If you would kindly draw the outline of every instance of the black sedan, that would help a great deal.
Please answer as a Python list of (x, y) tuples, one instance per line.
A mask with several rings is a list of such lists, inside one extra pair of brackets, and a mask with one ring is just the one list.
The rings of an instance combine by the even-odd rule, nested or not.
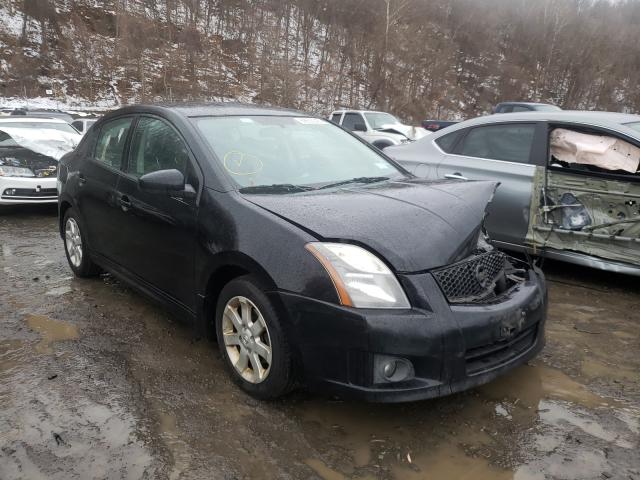
[(231, 376), (247, 393), (262, 399), (278, 397), (300, 383), (317, 390), (377, 401), (407, 401), (445, 395), (486, 382), (533, 357), (543, 346), (547, 299), (543, 275), (539, 271), (492, 248), (482, 228), (485, 209), (497, 186), (492, 182), (432, 182), (416, 179), (382, 153), (334, 124), (299, 112), (233, 104), (201, 106), (139, 106), (123, 108), (102, 118), (83, 139), (78, 148), (62, 159), (59, 172), (61, 190), (59, 200), (60, 229), (71, 269), (81, 278), (106, 270), (154, 298), (194, 324), (198, 334), (216, 337)]

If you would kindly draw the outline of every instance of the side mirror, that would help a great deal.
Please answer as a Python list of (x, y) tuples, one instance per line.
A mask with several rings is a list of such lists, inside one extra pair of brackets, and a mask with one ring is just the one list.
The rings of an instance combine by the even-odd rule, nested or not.
[(367, 130), (367, 128), (365, 124), (363, 123), (356, 123), (355, 125), (354, 123), (353, 131), (360, 132), (366, 132)]
[(139, 185), (141, 190), (150, 192), (169, 193), (182, 192), (185, 188), (185, 179), (183, 174), (179, 171), (175, 169), (169, 169), (167, 170), (161, 170), (149, 173), (144, 175), (139, 178)]

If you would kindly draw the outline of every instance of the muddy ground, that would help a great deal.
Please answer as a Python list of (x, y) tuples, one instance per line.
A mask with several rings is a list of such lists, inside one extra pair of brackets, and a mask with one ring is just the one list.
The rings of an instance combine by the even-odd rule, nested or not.
[(373, 405), (345, 401), (299, 392), (277, 403), (259, 403), (240, 392), (228, 379), (214, 345), (194, 340), (189, 329), (171, 319), (157, 306), (107, 276), (91, 280), (75, 280), (67, 266), (56, 225), (55, 209), (30, 208), (0, 215), (0, 479), (210, 479), (262, 478), (307, 479), (471, 479), (476, 480), (609, 479), (640, 480), (640, 291), (637, 280), (549, 262), (544, 266), (550, 281), (551, 304), (546, 347), (539, 359), (484, 387), (443, 399), (403, 405)]

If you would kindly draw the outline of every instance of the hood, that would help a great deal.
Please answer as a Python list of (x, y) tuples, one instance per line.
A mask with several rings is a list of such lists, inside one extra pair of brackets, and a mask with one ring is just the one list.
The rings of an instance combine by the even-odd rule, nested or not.
[(388, 261), (397, 272), (415, 272), (427, 270), (452, 263), (467, 256), (476, 248), (478, 234), (482, 226), (486, 206), (491, 199), (498, 184), (494, 182), (430, 182), (423, 180), (405, 180), (388, 182), (360, 187), (352, 187), (290, 195), (242, 195), (249, 201), (289, 221), (324, 241), (344, 241), (364, 245)]
[(72, 151), (77, 146), (81, 139), (81, 135), (48, 128), (24, 128), (13, 126), (8, 126), (0, 125), (0, 130), (8, 135), (20, 146), (45, 156), (58, 160), (64, 155)]
[(412, 140), (418, 140), (431, 133), (425, 129), (421, 127), (416, 127), (400, 124), (390, 124), (388, 125), (384, 125), (376, 130), (389, 133), (394, 133), (399, 134)]

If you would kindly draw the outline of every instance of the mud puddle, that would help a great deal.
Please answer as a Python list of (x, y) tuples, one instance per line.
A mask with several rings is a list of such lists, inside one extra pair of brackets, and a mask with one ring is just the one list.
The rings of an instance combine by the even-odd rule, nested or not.
[(74, 340), (79, 338), (79, 334), (77, 326), (64, 321), (54, 320), (44, 315), (27, 314), (25, 318), (27, 324), (31, 330), (38, 332), (41, 336), (41, 340), (35, 347), (36, 351), (40, 353), (54, 353), (51, 344), (57, 342), (65, 340)]
[(5, 276), (0, 285), (0, 341), (0, 479), (22, 478), (71, 480), (88, 478), (219, 479), (431, 479), (600, 480), (605, 479), (640, 480), (639, 416), (640, 400), (640, 294), (632, 284), (585, 270), (549, 267), (551, 302), (547, 327), (547, 346), (533, 366), (523, 367), (484, 387), (447, 398), (404, 405), (376, 405), (331, 400), (301, 392), (278, 402), (258, 402), (244, 395), (230, 382), (214, 345), (193, 339), (189, 329), (168, 316), (164, 311), (107, 276), (89, 280), (71, 278), (53, 215), (0, 217), (0, 270)]
[[(592, 478), (581, 476), (587, 468), (595, 478), (621, 467), (631, 471), (632, 463), (617, 465), (611, 456), (614, 450), (623, 456), (637, 457), (633, 449), (637, 440), (638, 411), (627, 408), (618, 401), (598, 395), (560, 371), (540, 364), (535, 366), (524, 366), (474, 392), (444, 399), (401, 406), (367, 405), (357, 403), (310, 400), (296, 407), (295, 413), (300, 419), (309, 442), (324, 454), (319, 458), (311, 458), (306, 461), (321, 478), (329, 479), (374, 477), (383, 478), (432, 480), (447, 478), (482, 480), (540, 480), (540, 458), (546, 458), (545, 470), (562, 472), (557, 478), (577, 479)], [(522, 452), (513, 447), (520, 441), (531, 444)], [(566, 438), (579, 439), (578, 443), (566, 444)], [(598, 448), (585, 447), (594, 443), (599, 444)], [(583, 458), (579, 462), (566, 458)]]

